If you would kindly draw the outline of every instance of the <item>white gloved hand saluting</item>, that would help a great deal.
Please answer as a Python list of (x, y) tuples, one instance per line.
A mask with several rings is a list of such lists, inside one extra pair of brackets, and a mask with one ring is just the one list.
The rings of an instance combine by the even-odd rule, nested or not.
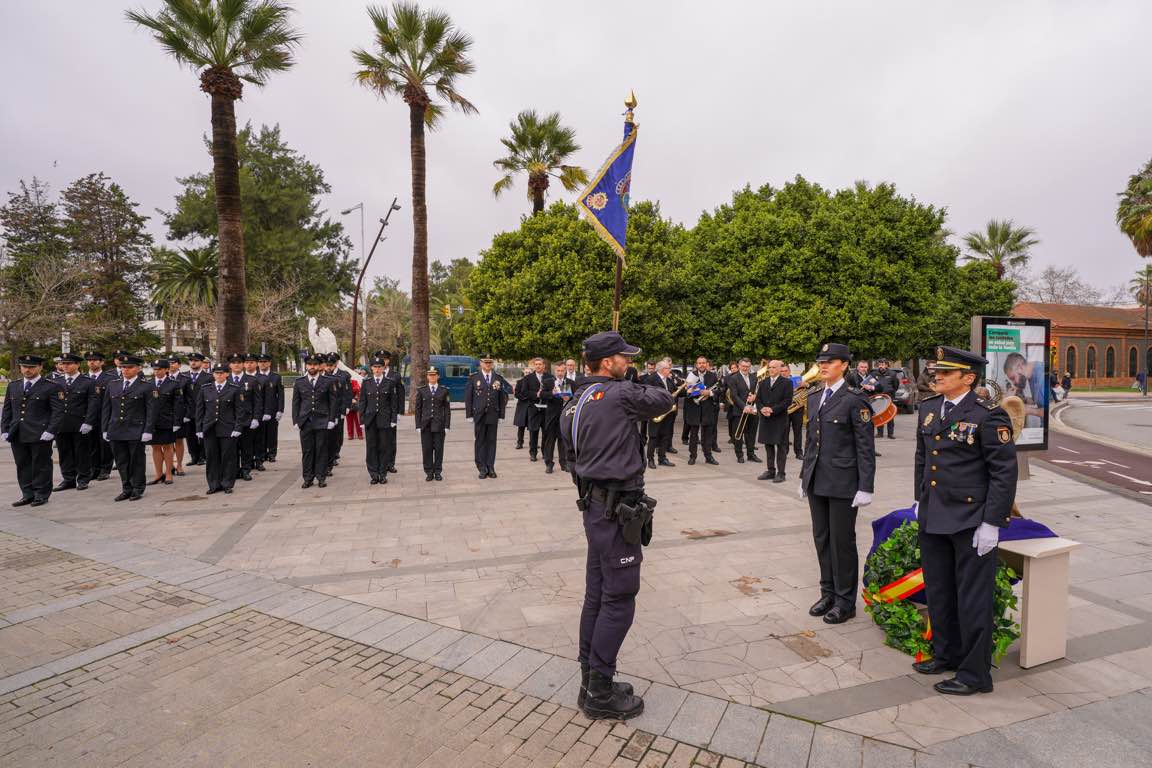
[(92, 425), (88, 424), (82, 424), (79, 431), (81, 435), (86, 435), (90, 433), (93, 429)]
[(858, 491), (855, 495), (851, 506), (857, 508), (861, 508), (870, 505), (873, 499), (873, 495), (874, 494), (862, 491)]
[(976, 548), (978, 556), (983, 557), (997, 547), (999, 539), (999, 528), (988, 523), (982, 523), (975, 531), (973, 539), (973, 547)]

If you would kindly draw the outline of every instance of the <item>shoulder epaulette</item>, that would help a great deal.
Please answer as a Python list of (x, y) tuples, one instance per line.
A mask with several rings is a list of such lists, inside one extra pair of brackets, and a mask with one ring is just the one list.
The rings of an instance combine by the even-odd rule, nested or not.
[(926, 402), (926, 401), (942, 397), (941, 393), (934, 393), (921, 398), (920, 402)]
[(998, 403), (991, 400), (986, 400), (981, 398), (977, 398), (977, 404), (982, 406), (990, 411), (1000, 407)]
[(850, 386), (846, 386), (846, 389), (851, 392), (858, 395), (864, 396), (865, 392), (860, 388)]

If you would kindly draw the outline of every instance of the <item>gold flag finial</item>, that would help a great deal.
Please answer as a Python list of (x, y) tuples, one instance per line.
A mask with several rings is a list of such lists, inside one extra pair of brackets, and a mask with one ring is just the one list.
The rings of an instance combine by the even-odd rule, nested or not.
[(634, 123), (633, 110), (638, 104), (634, 91), (630, 91), (629, 97), (624, 102), (627, 110), (625, 114), (625, 123)]

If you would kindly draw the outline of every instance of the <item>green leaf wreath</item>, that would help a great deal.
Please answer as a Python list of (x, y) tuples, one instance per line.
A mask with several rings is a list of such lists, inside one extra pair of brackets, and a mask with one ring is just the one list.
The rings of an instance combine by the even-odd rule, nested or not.
[[(918, 524), (914, 520), (904, 523), (886, 539), (866, 561), (864, 575), (865, 592), (867, 596), (866, 610), (884, 631), (887, 645), (909, 655), (930, 658), (932, 654), (931, 642), (926, 638), (927, 622), (919, 607), (908, 599), (886, 602), (878, 595), (882, 588), (921, 566), (921, 555), (918, 543)], [(1012, 611), (1017, 607), (1017, 600), (1011, 585), (1018, 577), (1015, 571), (1001, 561), (998, 566), (995, 582), (993, 644), (993, 663), (999, 662), (1013, 642), (1020, 637), (1020, 627), (1012, 618)]]

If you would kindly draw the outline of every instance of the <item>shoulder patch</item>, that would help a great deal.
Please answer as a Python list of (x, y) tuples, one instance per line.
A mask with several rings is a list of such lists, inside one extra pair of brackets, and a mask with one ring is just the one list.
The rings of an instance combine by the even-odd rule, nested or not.
[(997, 429), (997, 435), (1000, 443), (1005, 444), (1009, 443), (1012, 439), (1011, 428), (1006, 426), (999, 426)]
[(860, 408), (860, 416), (861, 422), (867, 423), (867, 422), (871, 421), (872, 415), (870, 408)]

